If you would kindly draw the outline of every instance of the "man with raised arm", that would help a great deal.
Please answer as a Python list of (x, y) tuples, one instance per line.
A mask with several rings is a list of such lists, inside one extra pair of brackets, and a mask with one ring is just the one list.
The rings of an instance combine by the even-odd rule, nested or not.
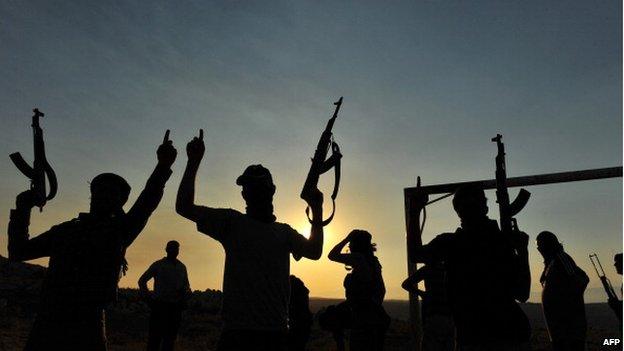
[(124, 212), (123, 207), (128, 198), (131, 188), (123, 178), (115, 174), (104, 173), (97, 176), (90, 182), (91, 194), (90, 209), (88, 213), (80, 213), (77, 218), (54, 226), (48, 231), (33, 238), (29, 238), (28, 230), (31, 210), (35, 205), (34, 195), (30, 190), (23, 192), (17, 196), (15, 209), (11, 211), (8, 233), (8, 245), (9, 259), (15, 261), (25, 261), (43, 257), (50, 257), (46, 277), (43, 284), (40, 307), (25, 348), (27, 351), (50, 350), (106, 350), (106, 339), (104, 327), (104, 308), (116, 299), (118, 280), (126, 268), (124, 253), (144, 228), (148, 219), (161, 200), (165, 184), (171, 173), (171, 167), (176, 157), (176, 151), (168, 137), (168, 130), (163, 141), (157, 151), (158, 164), (148, 180), (144, 189), (128, 212)]
[(218, 351), (235, 350), (277, 351), (286, 349), (288, 321), (290, 254), (298, 261), (302, 256), (316, 261), (321, 257), (323, 241), (322, 212), (322, 194), (318, 190), (306, 200), (312, 210), (312, 228), (308, 239), (286, 224), (277, 222), (273, 210), (273, 197), (275, 189), (270, 172), (261, 165), (250, 165), (236, 181), (236, 185), (242, 186), (242, 196), (247, 204), (245, 214), (235, 210), (200, 206), (194, 203), (195, 179), (205, 149), (202, 129), (200, 135), (189, 142), (187, 146), (188, 162), (178, 191), (176, 210), (180, 215), (195, 222), (199, 231), (220, 242), (224, 248), (226, 255), (223, 283), (223, 301), (222, 312), (223, 328), (218, 345)]
[[(516, 301), (524, 302), (529, 298), (530, 284), (530, 274), (528, 262), (528, 235), (522, 232), (502, 233), (495, 220), (488, 218), (487, 200), (483, 189), (472, 186), (464, 186), (456, 191), (453, 200), (453, 206), (461, 222), (461, 226), (453, 233), (443, 233), (434, 238), (430, 243), (423, 245), (417, 242), (410, 245), (410, 259), (414, 262), (444, 261), (447, 273), (447, 292), (456, 330), (457, 351), (530, 351), (530, 326), (527, 318)], [(408, 234), (409, 239), (418, 241), (421, 237), (416, 237)], [(408, 228), (416, 229), (415, 223), (409, 223)]]

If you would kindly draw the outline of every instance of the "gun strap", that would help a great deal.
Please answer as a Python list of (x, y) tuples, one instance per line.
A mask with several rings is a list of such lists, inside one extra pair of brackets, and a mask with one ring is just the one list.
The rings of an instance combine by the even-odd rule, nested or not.
[(56, 194), (58, 189), (58, 184), (56, 175), (54, 171), (50, 165), (49, 164), (46, 157), (46, 159), (44, 159), (45, 171), (46, 176), (48, 180), (49, 185), (49, 189), (48, 193), (46, 197), (46, 200), (50, 200), (55, 197)]
[[(335, 160), (334, 169), (335, 180), (334, 184), (334, 188), (331, 197), (333, 202), (336, 198), (338, 193), (341, 175), (341, 162), (342, 154), (340, 153), (340, 149), (337, 143), (332, 141), (332, 157), (336, 156)], [(332, 212), (332, 218), (333, 216), (333, 210)]]
[[(334, 176), (335, 180), (334, 184), (334, 188), (331, 195), (332, 205), (332, 211), (330, 216), (326, 219), (321, 222), (321, 226), (326, 226), (332, 221), (335, 214), (335, 200), (337, 196), (339, 189), (341, 174), (341, 159), (342, 155), (339, 147), (333, 140), (331, 146), (332, 150), (332, 154), (328, 160), (325, 164), (333, 166), (334, 170)], [(309, 205), (306, 209), (306, 215), (310, 223), (314, 223), (310, 216), (310, 209)]]
[[(330, 216), (326, 219), (320, 222), (320, 223), (323, 227), (329, 224), (333, 219), (335, 212), (335, 198), (332, 197), (332, 212)], [(314, 223), (314, 222), (310, 216), (310, 208), (308, 205), (306, 208), (306, 215), (310, 223)]]

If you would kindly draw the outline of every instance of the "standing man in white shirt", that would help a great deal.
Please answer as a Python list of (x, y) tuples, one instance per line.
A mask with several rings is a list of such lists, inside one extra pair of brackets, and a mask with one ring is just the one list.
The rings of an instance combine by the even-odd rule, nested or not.
[(250, 165), (236, 181), (236, 185), (242, 186), (242, 195), (246, 203), (245, 213), (231, 209), (213, 208), (194, 204), (195, 178), (204, 153), (203, 130), (187, 146), (188, 162), (177, 195), (176, 211), (182, 216), (195, 222), (199, 231), (220, 242), (224, 248), (226, 255), (223, 284), (223, 300), (222, 311), (223, 329), (217, 349), (221, 351), (237, 350), (276, 351), (286, 350), (288, 325), (290, 254), (298, 261), (302, 256), (316, 261), (321, 257), (323, 241), (322, 210), (322, 194), (318, 190), (306, 200), (312, 210), (312, 224), (310, 237), (306, 238), (287, 224), (277, 222), (273, 210), (273, 196), (276, 189), (269, 170), (260, 165)]
[[(191, 290), (185, 265), (177, 259), (179, 252), (179, 243), (175, 241), (169, 241), (166, 246), (167, 256), (153, 263), (141, 277), (138, 282), (141, 292), (151, 307), (147, 351), (172, 351), (174, 346), (181, 320), (181, 314), (191, 294)], [(153, 293), (148, 290), (147, 283), (153, 277), (154, 285)]]

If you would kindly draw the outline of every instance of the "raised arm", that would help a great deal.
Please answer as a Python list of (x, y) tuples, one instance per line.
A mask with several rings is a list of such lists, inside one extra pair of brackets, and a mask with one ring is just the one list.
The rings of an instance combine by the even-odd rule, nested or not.
[(354, 262), (354, 260), (351, 254), (342, 253), (345, 246), (350, 242), (351, 238), (351, 233), (341, 241), (334, 246), (331, 250), (328, 255), (328, 259), (335, 262), (341, 263), (352, 266)]
[(186, 148), (188, 160), (177, 194), (176, 205), (176, 212), (180, 215), (192, 221), (197, 222), (202, 211), (201, 206), (195, 205), (194, 201), (195, 195), (195, 181), (198, 169), (205, 151), (205, 147), (203, 139), (203, 129), (200, 128), (199, 137), (195, 137), (188, 143)]
[(307, 200), (312, 212), (312, 219), (310, 235), (306, 242), (305, 241), (301, 249), (301, 255), (309, 259), (318, 260), (322, 255), (324, 236), (324, 232), (322, 223), (323, 211), (322, 205), (323, 203), (323, 195), (318, 189), (314, 192), (312, 192)]
[(427, 201), (426, 197), (411, 196), (408, 201), (408, 208), (407, 210), (409, 214), (407, 224), (407, 239), (409, 260), (413, 263), (423, 263), (431, 260), (431, 256), (427, 249), (422, 242), (422, 235), (420, 225), (420, 212), (416, 209), (423, 209)]
[(136, 238), (146, 225), (149, 218), (158, 205), (162, 198), (165, 184), (172, 172), (171, 167), (175, 160), (177, 152), (169, 138), (169, 130), (167, 130), (164, 137), (163, 142), (159, 147), (157, 151), (158, 162), (156, 167), (149, 178), (144, 189), (139, 196), (134, 204), (128, 212), (125, 218), (127, 231), (126, 246), (129, 246)]
[(35, 205), (35, 197), (30, 189), (19, 194), (16, 199), (16, 208), (11, 210), (10, 219), (8, 225), (8, 258), (12, 261), (24, 261), (49, 256), (52, 248), (54, 233), (53, 235), (54, 228), (49, 231), (31, 239), (29, 237), (29, 226), (31, 210)]

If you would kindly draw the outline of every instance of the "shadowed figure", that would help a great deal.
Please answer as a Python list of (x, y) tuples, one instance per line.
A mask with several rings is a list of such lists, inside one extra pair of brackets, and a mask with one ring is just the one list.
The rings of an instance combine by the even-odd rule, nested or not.
[(529, 350), (530, 326), (526, 316), (515, 300), (523, 302), (528, 299), (530, 288), (530, 274), (528, 262), (528, 235), (517, 230), (507, 234), (500, 231), (496, 221), (487, 218), (488, 208), (484, 191), (478, 187), (464, 186), (456, 191), (453, 200), (453, 206), (461, 221), (461, 226), (453, 233), (444, 233), (439, 235), (426, 245), (413, 248), (412, 257), (419, 262), (444, 261), (447, 273), (447, 289), (449, 301), (456, 329), (457, 351), (514, 351)]
[[(330, 251), (328, 258), (332, 261), (347, 265), (347, 269), (352, 271), (344, 278), (344, 284), (346, 296), (346, 304), (351, 313), (349, 344), (349, 351), (365, 350), (375, 351), (382, 350), (386, 331), (390, 323), (390, 319), (382, 305), (386, 290), (382, 276), (381, 265), (374, 253), (377, 248), (371, 243), (372, 235), (364, 230), (353, 230), (347, 237), (340, 242)], [(350, 254), (341, 252), (348, 243)]]
[[(622, 312), (623, 314), (622, 305), (622, 300), (615, 298), (610, 298), (608, 302), (609, 306), (614, 310), (619, 320), (622, 324)], [(617, 253), (619, 254), (614, 255), (614, 266), (617, 274), (622, 275), (623, 265), (623, 257), (622, 253)], [(620, 290), (622, 293), (622, 286), (620, 286)]]
[(203, 130), (200, 135), (187, 144), (188, 162), (178, 192), (176, 211), (182, 216), (195, 222), (199, 231), (220, 242), (224, 248), (226, 255), (223, 283), (223, 300), (222, 311), (223, 329), (218, 345), (219, 351), (232, 350), (285, 350), (287, 346), (288, 310), (290, 290), (289, 278), (290, 272), (290, 253), (297, 260), (304, 257), (318, 261), (322, 253), (323, 236), (322, 217), (322, 194), (317, 190), (307, 200), (312, 210), (313, 221), (309, 240), (286, 224), (277, 222), (273, 210), (273, 196), (276, 189), (269, 171), (260, 165), (250, 165), (236, 181), (237, 185), (242, 186), (242, 195), (247, 205), (245, 215), (237, 210), (206, 207), (194, 204), (195, 182), (196, 174), (204, 153)]
[(77, 218), (52, 227), (49, 231), (29, 239), (28, 230), (31, 210), (35, 203), (31, 191), (24, 192), (17, 196), (16, 207), (11, 213), (8, 231), (9, 238), (8, 242), (9, 260), (23, 261), (50, 256), (47, 273), (43, 284), (40, 306), (26, 346), (24, 350), (106, 350), (106, 339), (104, 327), (104, 308), (116, 298), (118, 281), (125, 270), (125, 252), (146, 225), (148, 219), (161, 200), (164, 186), (171, 173), (171, 167), (176, 157), (176, 151), (168, 137), (169, 130), (157, 151), (158, 163), (137, 200), (127, 213), (122, 210), (131, 190), (127, 182), (120, 176), (110, 173), (99, 174), (90, 182), (91, 198), (89, 213), (80, 213)]
[[(402, 284), (403, 289), (420, 296), (422, 300), (422, 327), (423, 331), (422, 346), (422, 351), (453, 351), (455, 348), (455, 329), (448, 301), (447, 291), (447, 276), (445, 267), (443, 262), (431, 262), (421, 268), (405, 280)], [(418, 285), (420, 281), (424, 281), (425, 291), (419, 290)]]
[(288, 337), (288, 351), (304, 351), (309, 338), (313, 319), (309, 307), (309, 291), (302, 280), (293, 275), (290, 275), (290, 297), (288, 317), (289, 322)]
[(547, 231), (543, 231), (536, 238), (538, 250), (544, 259), (544, 270), (540, 279), (543, 288), (542, 295), (542, 306), (552, 345), (553, 351), (580, 351), (585, 350), (585, 344), (587, 325), (583, 295), (590, 278), (577, 266), (573, 259), (567, 254), (555, 235)]
[[(179, 252), (179, 243), (175, 241), (169, 241), (166, 246), (166, 257), (154, 262), (140, 278), (138, 282), (141, 294), (147, 302), (151, 309), (149, 324), (147, 351), (169, 351), (174, 350), (174, 346), (181, 320), (183, 310), (186, 306), (187, 301), (191, 295), (191, 290), (185, 265), (177, 259)], [(150, 279), (154, 279), (154, 292), (152, 293), (148, 290), (147, 283)]]

